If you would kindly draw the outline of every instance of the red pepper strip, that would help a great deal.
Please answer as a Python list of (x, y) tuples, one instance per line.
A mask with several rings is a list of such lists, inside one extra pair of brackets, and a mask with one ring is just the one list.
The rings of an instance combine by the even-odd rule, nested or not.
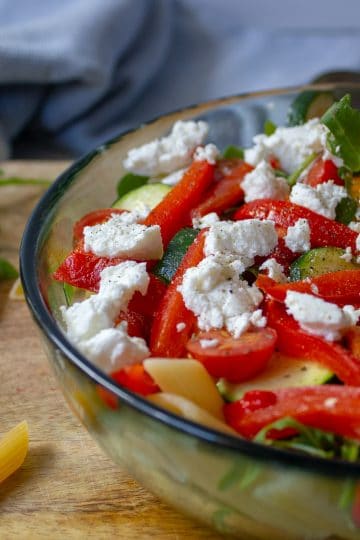
[[(240, 160), (236, 160), (235, 164), (233, 163), (229, 166), (229, 170), (225, 172), (223, 177), (212, 186), (210, 188), (204, 195), (204, 200), (197, 206), (191, 212), (192, 217), (198, 217), (203, 216), (211, 212), (221, 213), (243, 201), (244, 193), (241, 187), (241, 182), (245, 175), (254, 169), (252, 166)], [(230, 160), (223, 160), (228, 164)], [(221, 162), (219, 162), (217, 166), (221, 166)]]
[(287, 291), (291, 290), (301, 293), (307, 293), (321, 298), (329, 302), (335, 303), (339, 305), (353, 304), (357, 305), (360, 304), (360, 270), (341, 270), (343, 271), (331, 272), (312, 277), (313, 278), (288, 283), (278, 284), (261, 274), (259, 274), (256, 283), (259, 288), (272, 298), (283, 303), (286, 297)]
[(65, 282), (73, 286), (89, 290), (95, 292), (99, 291), (100, 274), (103, 269), (109, 266), (116, 265), (124, 261), (124, 259), (116, 258), (99, 257), (90, 252), (85, 253), (85, 252), (75, 250), (69, 254), (53, 275), (54, 280)]
[[(181, 294), (177, 289), (182, 282), (184, 274), (189, 268), (197, 265), (205, 257), (203, 253), (206, 229), (203, 229), (196, 238), (189, 248), (177, 270), (159, 306), (158, 313), (154, 320), (151, 332), (150, 343), (150, 349), (153, 356), (168, 357), (181, 357), (186, 351), (186, 344), (189, 339), (194, 327), (196, 320), (195, 315), (186, 308)], [(179, 332), (176, 325), (184, 323), (185, 327)]]
[(155, 225), (160, 225), (164, 248), (179, 229), (189, 224), (190, 220), (190, 211), (199, 204), (204, 192), (214, 179), (214, 166), (205, 161), (194, 161), (185, 173), (182, 179), (164, 198), (150, 213), (143, 223), (148, 226)]
[(130, 390), (143, 396), (146, 396), (160, 391), (160, 389), (150, 376), (145, 370), (142, 364), (137, 364), (133, 365), (127, 366), (120, 370), (111, 374), (111, 377), (119, 384)]
[[(303, 424), (344, 436), (359, 440), (360, 436), (360, 388), (337, 385), (321, 385), (312, 387), (302, 387), (280, 388), (271, 392), (267, 391), (259, 391), (247, 392), (240, 401), (224, 405), (224, 413), (227, 423), (244, 437), (253, 438), (263, 427), (284, 417), (291, 416)], [(262, 393), (266, 394), (266, 400), (261, 399)], [(271, 400), (269, 394), (273, 394)]]
[(322, 247), (329, 246), (345, 248), (349, 246), (356, 252), (356, 243), (357, 233), (344, 224), (331, 220), (306, 208), (292, 203), (288, 201), (275, 201), (271, 199), (261, 199), (243, 205), (234, 215), (234, 220), (249, 219), (258, 219), (262, 220), (267, 219), (273, 220), (277, 226), (286, 227), (293, 226), (299, 218), (304, 218), (308, 220), (310, 228), (310, 237), (311, 247)]
[(319, 184), (332, 180), (335, 184), (340, 185), (344, 185), (344, 181), (338, 174), (338, 168), (332, 160), (324, 160), (321, 156), (315, 160), (308, 173), (304, 179), (304, 183), (313, 187), (315, 187)]
[(83, 239), (83, 230), (85, 226), (93, 226), (104, 222), (108, 220), (114, 214), (120, 214), (128, 211), (114, 208), (105, 208), (96, 210), (89, 213), (84, 216), (74, 224), (73, 231), (73, 238), (75, 243), (76, 243)]
[[(360, 386), (360, 363), (343, 347), (339, 344), (327, 341), (321, 337), (310, 334), (301, 328), (294, 318), (287, 313), (284, 305), (273, 301), (267, 303), (267, 308), (268, 326), (276, 330), (278, 336), (277, 347), (278, 350), (292, 357), (297, 357), (304, 358), (315, 361), (322, 364), (327, 368), (336, 374), (339, 379), (347, 385)], [(359, 430), (360, 428), (360, 417), (359, 419)]]
[(114, 326), (116, 326), (123, 321), (127, 322), (127, 333), (132, 337), (138, 337), (142, 338), (146, 340), (148, 336), (149, 330), (149, 325), (146, 317), (142, 314), (130, 309), (125, 310), (127, 311), (121, 311), (114, 323)]

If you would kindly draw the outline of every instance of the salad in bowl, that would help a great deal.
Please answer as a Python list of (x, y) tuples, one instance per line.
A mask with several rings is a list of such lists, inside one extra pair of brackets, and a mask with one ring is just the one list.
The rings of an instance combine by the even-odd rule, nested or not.
[[(125, 174), (115, 183), (112, 205), (94, 207), (71, 222), (72, 246), (51, 262), (48, 280), (61, 287), (63, 302), (57, 300), (56, 315), (64, 334), (73, 355), (87, 359), (87, 372), (98, 373), (93, 399), (112, 415), (120, 411), (124, 390), (157, 418), (175, 427), (184, 422), (212, 434), (211, 441), (226, 441), (227, 452), (246, 447), (246, 460), (253, 454), (271, 461), (270, 472), (276, 477), (278, 459), (295, 466), (296, 475), (301, 475), (301, 464), (313, 464), (321, 470), (348, 471), (337, 495), (329, 484), (323, 491), (328, 510), (335, 505), (337, 517), (314, 529), (310, 538), (325, 538), (328, 533), (354, 539), (360, 530), (360, 331), (360, 115), (348, 94), (336, 95), (330, 90), (309, 89), (290, 99), (287, 117), (281, 125), (270, 119), (272, 106), (262, 128), (244, 148), (238, 141), (221, 147), (206, 114), (176, 120), (165, 133), (132, 146), (130, 140), (120, 158)], [(241, 463), (217, 479), (217, 489), (231, 494), (232, 489), (241, 490), (239, 501), (249, 492), (264, 491), (262, 466)], [(256, 539), (271, 525), (266, 537), (302, 538), (309, 523), (287, 525), (274, 515), (271, 503), (259, 522), (266, 527), (260, 532), (244, 522), (229, 525), (229, 531), (252, 530)], [(214, 521), (220, 531), (231, 511), (229, 499)], [(113, 384), (103, 386), (101, 376)], [(265, 485), (278, 482), (268, 478)]]

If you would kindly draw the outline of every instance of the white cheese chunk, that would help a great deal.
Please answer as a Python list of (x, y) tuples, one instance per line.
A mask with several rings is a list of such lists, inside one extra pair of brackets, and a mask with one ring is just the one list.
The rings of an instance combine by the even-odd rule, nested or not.
[(123, 213), (119, 214), (115, 213), (111, 215), (114, 216), (118, 216), (118, 222), (121, 223), (129, 225), (129, 224), (133, 224), (145, 219), (148, 215), (149, 214), (151, 209), (148, 206), (144, 205), (144, 206), (135, 210), (131, 211), (124, 211)]
[(343, 333), (356, 324), (360, 315), (360, 310), (356, 310), (353, 306), (347, 305), (341, 308), (334, 304), (327, 302), (320, 298), (315, 297), (309, 294), (300, 293), (293, 291), (287, 291), (285, 302), (288, 311), (300, 325), (301, 328), (312, 334), (324, 337), (327, 341), (335, 341), (341, 339)]
[(176, 331), (180, 333), (181, 332), (186, 328), (186, 324), (184, 322), (180, 322), (176, 324)]
[(345, 187), (336, 185), (331, 179), (330, 181), (319, 184), (315, 187), (300, 183), (295, 184), (291, 191), (290, 198), (291, 202), (305, 207), (330, 219), (335, 219), (336, 215), (335, 209), (337, 205), (343, 198), (347, 197), (347, 192)]
[(174, 186), (179, 183), (187, 169), (183, 168), (176, 171), (158, 180), (159, 181), (164, 184), (170, 186)]
[(284, 273), (284, 269), (282, 265), (277, 262), (275, 258), (268, 258), (259, 268), (259, 270), (267, 270), (268, 272), (268, 276), (272, 279), (278, 283), (283, 283), (287, 281), (287, 277)]
[(150, 353), (145, 341), (141, 338), (135, 337), (130, 337), (127, 333), (126, 323), (122, 323), (115, 328), (110, 328), (102, 330), (87, 341), (83, 341), (77, 345), (82, 353), (99, 367), (107, 373), (116, 371), (126, 366), (142, 362)]
[(198, 146), (195, 150), (194, 155), (193, 157), (195, 161), (206, 161), (210, 164), (215, 164), (217, 159), (220, 155), (220, 152), (216, 145), (211, 143), (204, 146)]
[(261, 291), (255, 286), (250, 287), (247, 282), (242, 280), (239, 275), (238, 266), (235, 261), (229, 264), (225, 257), (223, 265), (219, 254), (217, 258), (212, 256), (206, 257), (195, 267), (189, 268), (185, 273), (182, 284), (178, 288), (183, 297), (186, 307), (198, 317), (198, 325), (200, 329), (205, 330), (225, 328), (236, 337), (240, 336), (251, 324), (252, 312), (258, 307), (263, 297)]
[(206, 228), (219, 221), (219, 217), (218, 216), (215, 212), (211, 212), (201, 217), (196, 217), (192, 219), (192, 222), (193, 228), (201, 229)]
[(170, 134), (160, 139), (157, 139), (142, 146), (129, 151), (123, 163), (125, 169), (136, 174), (148, 176), (157, 176), (171, 173), (181, 168), (188, 166), (191, 162), (193, 152), (195, 148), (203, 143), (208, 133), (208, 124), (202, 121), (177, 121), (174, 125)]
[(292, 252), (297, 253), (302, 253), (310, 250), (311, 245), (310, 242), (310, 229), (309, 224), (307, 219), (298, 219), (294, 225), (295, 226), (288, 226), (287, 233), (284, 239), (285, 240), (285, 244)]
[(215, 347), (219, 344), (219, 340), (215, 338), (213, 339), (201, 339), (199, 340), (201, 348), (211, 348)]
[(346, 261), (347, 262), (351, 262), (352, 260), (353, 255), (352, 254), (352, 249), (349, 245), (348, 247), (346, 247), (345, 251), (340, 257), (340, 259), (342, 259)]
[(360, 251), (360, 233), (359, 233), (356, 239), (356, 250), (359, 251)]
[(290, 188), (285, 178), (277, 177), (276, 176), (273, 169), (266, 161), (262, 160), (256, 167), (254, 170), (246, 174), (241, 184), (241, 186), (245, 194), (245, 202), (249, 202), (257, 199), (270, 198), (276, 200), (282, 200), (286, 199), (290, 191)]
[(147, 260), (160, 259), (163, 254), (163, 248), (160, 228), (157, 224), (149, 227), (144, 225), (135, 223), (129, 224), (123, 222), (122, 214), (115, 214), (105, 223), (84, 227), (84, 247), (85, 251), (90, 251), (96, 255), (112, 258), (117, 257), (131, 258)]
[(100, 283), (98, 297), (111, 299), (122, 310), (126, 310), (128, 304), (134, 293), (137, 291), (144, 295), (146, 294), (149, 283), (149, 276), (146, 270), (146, 263), (138, 263), (134, 261), (126, 261), (116, 265), (107, 267), (102, 270), (100, 274)]
[(245, 161), (255, 166), (259, 164), (262, 160), (268, 160), (270, 156), (275, 156), (279, 160), (284, 171), (290, 174), (299, 168), (307, 157), (314, 153), (320, 153), (326, 149), (326, 139), (328, 131), (326, 127), (320, 123), (319, 119), (312, 119), (302, 125), (293, 127), (278, 127), (272, 135), (268, 136), (262, 134), (256, 135), (253, 140), (256, 146), (245, 150)]
[(360, 221), (353, 221), (348, 224), (348, 226), (349, 228), (360, 234)]

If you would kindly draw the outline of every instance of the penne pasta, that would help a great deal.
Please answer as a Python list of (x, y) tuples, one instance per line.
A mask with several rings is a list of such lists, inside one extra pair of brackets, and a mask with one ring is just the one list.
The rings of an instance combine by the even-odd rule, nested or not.
[(0, 439), (0, 483), (16, 471), (23, 463), (28, 450), (28, 425), (25, 420), (6, 433), (2, 439)]

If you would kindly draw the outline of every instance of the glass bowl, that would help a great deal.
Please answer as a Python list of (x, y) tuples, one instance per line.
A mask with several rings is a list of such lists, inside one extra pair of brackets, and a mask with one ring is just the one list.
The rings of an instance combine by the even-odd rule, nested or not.
[(252, 137), (263, 130), (264, 121), (269, 119), (276, 124), (285, 124), (288, 106), (300, 91), (315, 88), (334, 91), (340, 98), (346, 91), (352, 94), (355, 105), (360, 103), (360, 85), (320, 85), (248, 94), (221, 99), (194, 106), (162, 117), (103, 145), (78, 161), (60, 176), (39, 202), (26, 227), (21, 248), (21, 275), (28, 304), (41, 331), (47, 353), (63, 392), (72, 409), (97, 442), (114, 461), (122, 465), (143, 485), (170, 504), (224, 533), (239, 535), (243, 539), (285, 540), (290, 539), (360, 538), (360, 530), (355, 527), (351, 517), (354, 490), (360, 482), (360, 465), (338, 461), (330, 461), (259, 445), (197, 425), (151, 404), (137, 395), (120, 387), (79, 353), (63, 334), (59, 307), (66, 303), (62, 283), (52, 281), (52, 273), (72, 248), (72, 224), (89, 211), (110, 206), (115, 198), (117, 181), (124, 173), (122, 161), (128, 150), (165, 134), (176, 120), (193, 118), (206, 120), (210, 126), (208, 139), (222, 149), (229, 144), (250, 145)]

